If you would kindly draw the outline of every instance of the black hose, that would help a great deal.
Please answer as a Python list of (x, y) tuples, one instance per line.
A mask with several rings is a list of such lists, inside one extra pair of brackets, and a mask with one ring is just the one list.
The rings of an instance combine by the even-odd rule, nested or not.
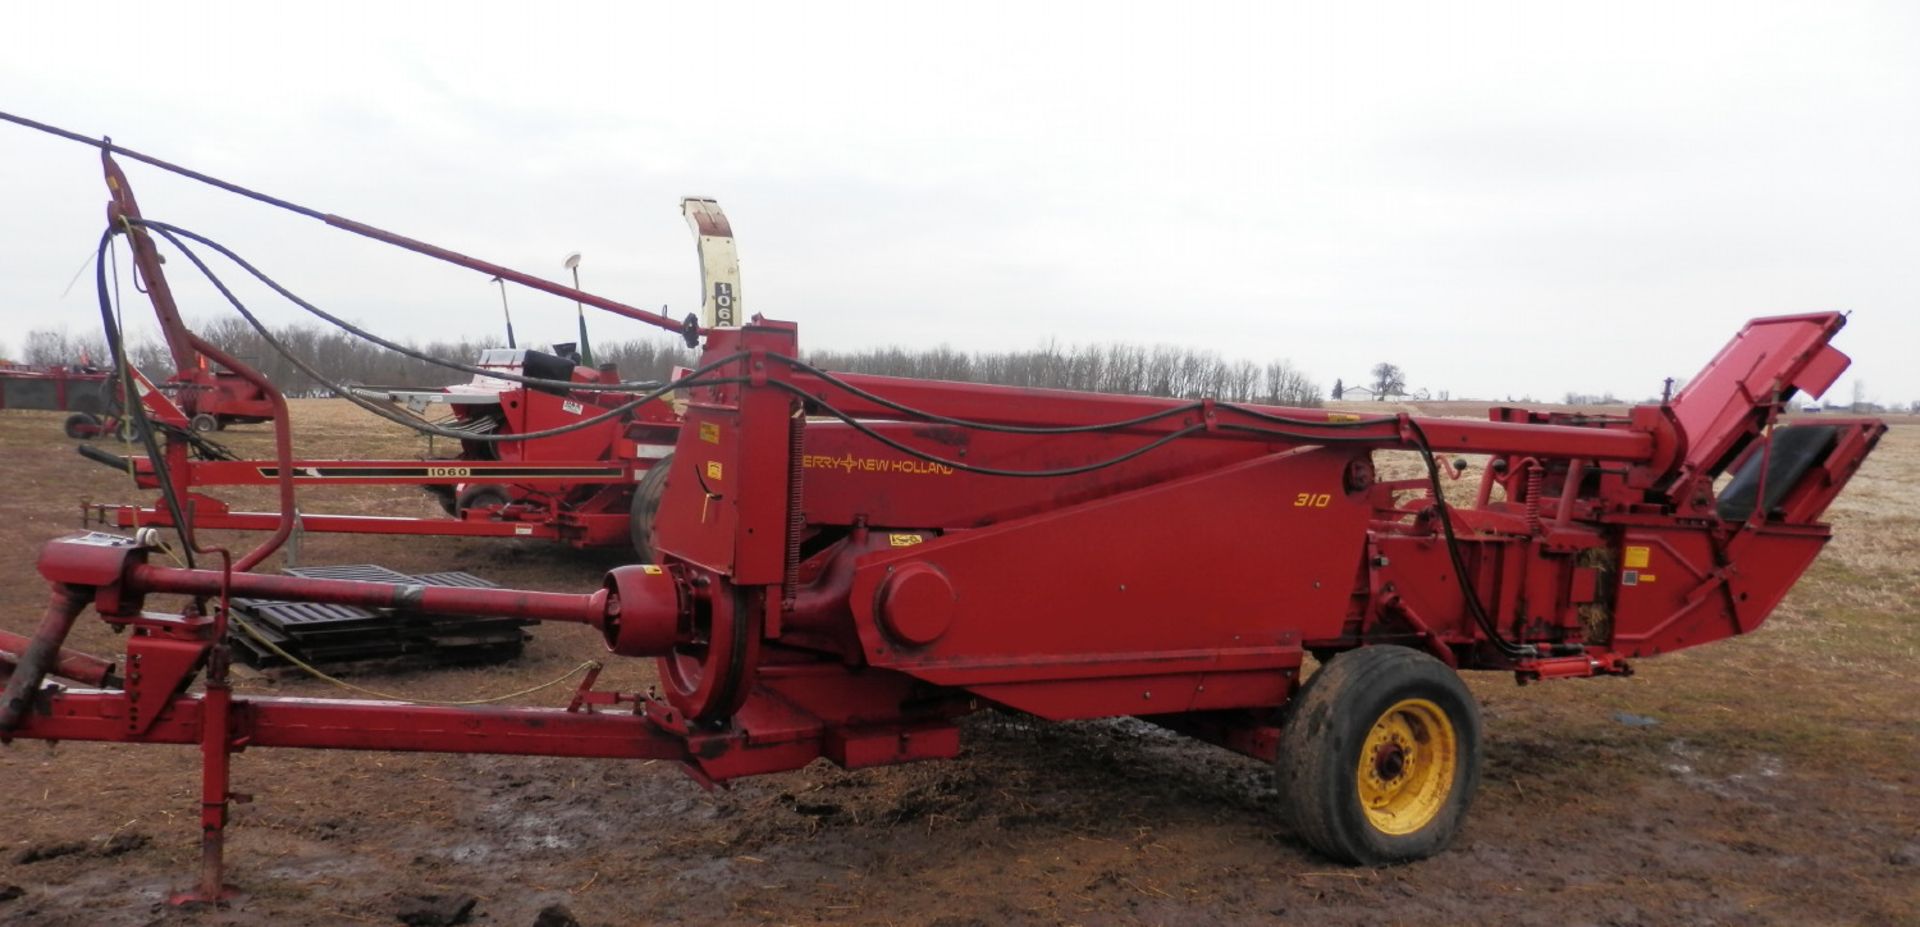
[(1379, 445), (1384, 439), (1375, 436), (1333, 435), (1289, 431), (1281, 429), (1233, 423), (1222, 423), (1217, 426), (1220, 430), (1264, 436), (1314, 444), (1331, 444), (1342, 443)]
[[(873, 440), (922, 461), (982, 475), (1025, 478), (1054, 478), (1096, 471), (1124, 463), (1188, 435), (1207, 430), (1198, 424), (1179, 429), (1115, 457), (1082, 465), (1050, 470), (1020, 471), (974, 465), (921, 451), (887, 436), (794, 384), (770, 379), (769, 384), (793, 394)], [(1436, 458), (1421, 427), (1409, 417), (1406, 424), (1427, 468), (1437, 515), (1452, 565), (1470, 614), (1495, 647), (1510, 657), (1529, 657), (1538, 654), (1533, 647), (1511, 643), (1499, 631), (1471, 582), (1444, 496)], [(1222, 430), (1317, 443), (1378, 443), (1381, 439), (1371, 436), (1320, 435), (1229, 423), (1218, 426)], [(1293, 424), (1333, 425), (1339, 427), (1399, 420), (1398, 416), (1373, 422), (1339, 423), (1299, 422), (1279, 416), (1266, 417)], [(1074, 426), (1071, 431), (1106, 430), (1126, 426), (1130, 423), (1112, 423), (1102, 426)], [(864, 397), (908, 414), (916, 411), (865, 393)], [(861, 392), (849, 385), (841, 384), (857, 395)], [(957, 424), (979, 425), (984, 423), (949, 422)], [(791, 359), (770, 356), (796, 364)]]
[(132, 420), (138, 436), (146, 449), (175, 530), (182, 542), (182, 556), (188, 569), (194, 566), (195, 543), (191, 534), (192, 529), (171, 479), (169, 465), (158, 443), (155, 430), (130, 372), (132, 366), (126, 355), (123, 335), (115, 319), (115, 303), (107, 284), (107, 267), (110, 259), (116, 267), (115, 280), (117, 284), (117, 258), (110, 255), (113, 237), (118, 231), (110, 225), (102, 234), (96, 255), (96, 288), (105, 334), (127, 396), (122, 413)]
[[(863, 389), (825, 370), (795, 358), (769, 353), (767, 358), (790, 366), (857, 397), (918, 420), (989, 432), (1043, 435), (1106, 432), (1135, 427), (1165, 418), (1204, 409), (1207, 402), (1194, 401), (1172, 406), (1134, 418), (1105, 423), (1070, 426), (1020, 426), (960, 419), (909, 406)], [(1213, 407), (1268, 422), (1319, 429), (1346, 429), (1398, 422), (1398, 416), (1386, 416), (1340, 422), (1282, 416), (1234, 403), (1215, 403)]]
[(197, 254), (175, 237), (171, 228), (159, 223), (146, 223), (179, 250), (208, 279), (270, 347), (306, 374), (339, 396), (382, 418), (421, 433), (474, 442), (493, 443), (515, 442), (554, 436), (584, 429), (623, 415), (633, 409), (687, 385), (744, 382), (745, 378), (708, 378), (706, 374), (744, 357), (744, 353), (731, 354), (696, 369), (685, 376), (596, 415), (570, 424), (544, 430), (503, 435), (479, 435), (429, 424), (390, 411), (326, 377), (292, 352), (252, 313)]
[(208, 246), (296, 305), (329, 323), (355, 336), (407, 357), (447, 369), (529, 385), (572, 390), (610, 392), (637, 392), (657, 388), (661, 381), (633, 381), (614, 384), (590, 383), (534, 377), (486, 368), (436, 357), (383, 338), (330, 313), (301, 298), (225, 246), (195, 232), (157, 220), (133, 220), (133, 224), (159, 232), (177, 247), (186, 250), (174, 235), (188, 238)]
[(1060, 469), (1026, 471), (980, 466), (935, 455), (909, 446), (883, 434), (852, 416), (813, 396), (797, 385), (781, 380), (767, 380), (768, 384), (793, 394), (823, 410), (829, 415), (845, 423), (858, 432), (882, 444), (920, 460), (961, 471), (992, 476), (1023, 478), (1052, 478), (1076, 475), (1103, 469), (1129, 461), (1178, 439), (1205, 430), (1205, 425), (1197, 424), (1173, 431), (1141, 446), (1102, 461)]
[[(1137, 426), (1172, 416), (1202, 409), (1205, 403), (1193, 402), (1168, 408), (1131, 419), (1099, 424), (1074, 426), (1022, 426), (964, 420), (911, 407), (860, 388), (829, 372), (800, 360), (771, 352), (767, 359), (786, 364), (857, 397), (916, 419), (975, 430), (1004, 433), (1047, 435), (1111, 431)], [(810, 400), (824, 405), (824, 401), (808, 396)]]
[(1500, 651), (1509, 657), (1533, 657), (1538, 651), (1530, 645), (1515, 644), (1504, 637), (1483, 604), (1471, 579), (1453, 527), (1450, 507), (1445, 500), (1438, 462), (1424, 431), (1417, 421), (1408, 417), (1407, 427), (1426, 466), (1434, 503), (1434, 513), (1440, 524), (1451, 563), (1469, 611), (1476, 623)]
[(121, 473), (128, 473), (133, 465), (131, 458), (121, 455), (112, 454), (89, 444), (82, 443), (75, 447), (81, 456)]

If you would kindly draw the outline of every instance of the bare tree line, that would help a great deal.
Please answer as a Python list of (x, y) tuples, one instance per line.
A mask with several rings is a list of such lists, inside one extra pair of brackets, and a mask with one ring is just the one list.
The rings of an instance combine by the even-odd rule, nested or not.
[(1050, 342), (1036, 349), (966, 353), (944, 345), (932, 349), (880, 348), (857, 351), (819, 351), (808, 354), (811, 364), (835, 371), (1033, 387), (1184, 398), (1211, 398), (1236, 402), (1259, 402), (1296, 406), (1320, 406), (1321, 387), (1288, 361), (1227, 360), (1214, 352), (1174, 346), (1115, 343), (1065, 346)]
[[(393, 352), (335, 329), (309, 325), (290, 325), (271, 329), (275, 339), (330, 380), (347, 385), (412, 385), (432, 387), (465, 382), (471, 375)], [(193, 325), (196, 332), (216, 347), (259, 370), (291, 396), (326, 395), (327, 387), (295, 366), (240, 318), (225, 318)], [(112, 358), (100, 334), (73, 335), (61, 328), (29, 331), (20, 361), (32, 365), (77, 364), (108, 365)], [(626, 377), (663, 380), (675, 365), (685, 365), (692, 353), (653, 342), (635, 341), (600, 345), (595, 360), (615, 362)], [(411, 340), (398, 342), (421, 354), (471, 365), (486, 348), (505, 346), (499, 337), (466, 337), (422, 343)], [(165, 343), (149, 336), (128, 345), (128, 357), (137, 368), (162, 378), (175, 367)]]
[(1569, 391), (1564, 394), (1563, 404), (1570, 405), (1607, 405), (1626, 404), (1626, 401), (1619, 399), (1611, 390), (1596, 394)]
[(12, 357), (0, 344), (0, 359), (16, 361), (35, 366), (96, 364), (105, 365), (109, 358), (104, 337), (98, 334), (76, 336), (68, 334), (64, 328), (29, 331), (26, 335), (19, 358)]
[[(1102, 344), (1064, 346), (1051, 342), (1034, 349), (966, 352), (944, 345), (926, 350), (891, 347), (853, 351), (809, 352), (808, 362), (831, 371), (1102, 392), (1303, 406), (1321, 405), (1321, 388), (1289, 361), (1228, 360), (1214, 352), (1166, 345)], [(328, 378), (346, 384), (442, 386), (467, 381), (468, 375), (381, 348), (335, 329), (290, 324), (271, 331), (277, 340)], [(258, 369), (290, 396), (325, 395), (326, 387), (297, 368), (240, 318), (225, 318), (194, 326), (206, 341)], [(676, 366), (693, 366), (698, 355), (681, 345), (661, 339), (598, 342), (592, 347), (595, 363), (613, 363), (625, 379), (665, 380)], [(22, 359), (28, 364), (108, 364), (111, 358), (101, 335), (70, 335), (62, 328), (28, 332)], [(498, 337), (400, 343), (427, 356), (470, 363), (485, 349), (504, 345)], [(162, 376), (174, 367), (164, 343), (148, 337), (128, 346), (129, 359), (142, 370)]]

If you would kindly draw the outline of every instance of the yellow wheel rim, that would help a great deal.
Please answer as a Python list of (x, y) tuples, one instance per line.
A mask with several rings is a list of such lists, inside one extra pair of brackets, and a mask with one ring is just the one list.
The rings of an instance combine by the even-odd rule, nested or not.
[(1405, 699), (1392, 706), (1378, 718), (1365, 739), (1358, 762), (1358, 791), (1361, 805), (1369, 823), (1384, 834), (1399, 835), (1414, 833), (1434, 821), (1445, 807), (1453, 786), (1458, 755), (1458, 738), (1449, 717), (1434, 703), (1424, 699)]

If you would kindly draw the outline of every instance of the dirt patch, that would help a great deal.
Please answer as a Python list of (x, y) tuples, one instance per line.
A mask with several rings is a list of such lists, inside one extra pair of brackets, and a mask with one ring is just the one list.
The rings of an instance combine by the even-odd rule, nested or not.
[[(189, 886), (198, 856), (196, 755), (192, 749), (17, 743), (0, 752), (7, 801), (1, 858), (0, 925), (399, 924), (407, 898), (471, 896), (471, 924), (824, 923), (925, 925), (1297, 922), (1319, 924), (1901, 924), (1920, 920), (1920, 584), (1920, 427), (1897, 426), (1836, 508), (1837, 539), (1767, 627), (1749, 637), (1642, 663), (1638, 677), (1526, 687), (1492, 675), (1470, 681), (1486, 709), (1489, 751), (1481, 791), (1459, 843), (1435, 860), (1381, 871), (1340, 868), (1312, 855), (1273, 822), (1271, 780), (1264, 766), (1130, 720), (1052, 725), (1004, 714), (970, 718), (958, 760), (847, 773), (824, 764), (707, 793), (667, 764), (534, 758), (248, 751), (237, 758), (235, 787), (255, 799), (234, 809), (229, 878), (244, 891), (228, 908), (187, 912), (165, 906), (167, 893)], [(78, 498), (135, 499), (123, 475), (79, 461), (51, 413), (0, 413), (0, 540), (13, 554), (0, 560), (0, 627), (27, 630), (45, 596), (31, 559), (43, 541), (78, 527)], [(509, 584), (565, 590), (589, 589), (618, 557), (534, 543), (384, 540), (308, 535), (301, 554), (308, 563), (378, 561), (403, 571), (463, 569)], [(431, 697), (487, 695), (547, 680), (602, 651), (591, 630), (542, 626), (523, 659), (510, 666), (377, 676), (379, 688)], [(302, 455), (414, 455), (421, 445), (332, 402), (296, 402)], [(425, 515), (435, 510), (423, 494), (364, 487), (303, 497), (307, 510)], [(241, 691), (323, 697), (341, 694), (316, 681), (241, 675)], [(653, 682), (650, 663), (616, 661), (602, 684), (634, 690)], [(113, 654), (125, 643), (89, 617), (74, 634), (78, 647)], [(267, 434), (255, 427), (223, 436), (245, 453), (264, 453)], [(102, 852), (119, 834), (145, 837), (113, 854)], [(266, 497), (231, 493), (236, 504), (266, 506)], [(28, 850), (80, 845), (22, 862)]]
[(135, 833), (116, 833), (98, 841), (71, 841), (30, 844), (16, 851), (9, 860), (14, 866), (23, 866), (54, 859), (83, 854), (101, 857), (114, 857), (146, 847), (150, 841), (146, 835)]

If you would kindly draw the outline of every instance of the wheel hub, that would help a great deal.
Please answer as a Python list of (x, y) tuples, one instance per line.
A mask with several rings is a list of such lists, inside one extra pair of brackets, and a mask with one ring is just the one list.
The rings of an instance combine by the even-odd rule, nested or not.
[(1368, 733), (1360, 753), (1357, 774), (1358, 798), (1369, 825), (1394, 836), (1412, 833), (1432, 823), (1446, 806), (1454, 784), (1459, 748), (1457, 735), (1449, 717), (1433, 702), (1423, 699), (1404, 699), (1383, 712)]
[(1373, 768), (1373, 777), (1383, 785), (1399, 779), (1406, 771), (1408, 757), (1404, 746), (1396, 741), (1380, 745), (1375, 754)]

